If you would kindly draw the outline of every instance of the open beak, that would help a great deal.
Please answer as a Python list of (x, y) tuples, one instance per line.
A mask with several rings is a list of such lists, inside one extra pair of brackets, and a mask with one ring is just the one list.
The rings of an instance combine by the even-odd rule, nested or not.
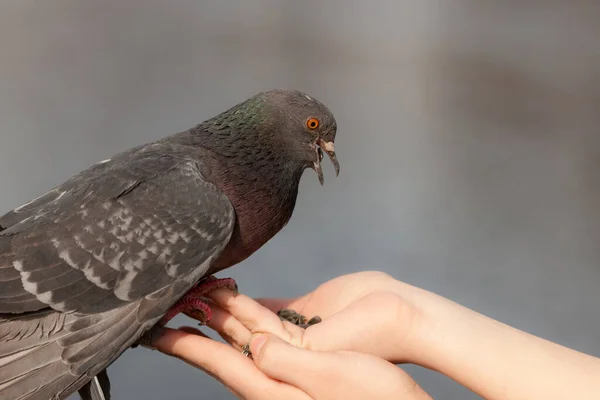
[(337, 176), (339, 175), (340, 167), (339, 163), (336, 156), (333, 142), (327, 142), (321, 138), (319, 138), (316, 143), (317, 158), (314, 164), (314, 168), (318, 176), (319, 181), (322, 186), (324, 183), (324, 178), (321, 166), (321, 162), (323, 158), (323, 152), (327, 153), (334, 167)]

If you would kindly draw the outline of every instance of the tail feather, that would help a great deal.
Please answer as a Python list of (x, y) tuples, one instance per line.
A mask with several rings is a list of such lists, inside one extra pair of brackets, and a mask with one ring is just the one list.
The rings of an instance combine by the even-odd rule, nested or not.
[(35, 370), (44, 368), (49, 365), (61, 360), (60, 357), (62, 349), (55, 343), (50, 342), (30, 349), (23, 350), (8, 357), (0, 359), (0, 385), (5, 384), (15, 379), (25, 375)]
[(96, 341), (89, 347), (95, 350), (87, 355), (87, 358), (83, 352), (77, 353), (77, 359), (86, 361), (80, 361), (73, 365), (74, 369), (72, 368), (73, 372), (78, 373), (82, 373), (92, 371), (94, 375), (104, 368), (98, 370), (98, 366), (102, 366), (103, 362), (114, 359), (122, 350), (123, 343), (128, 343), (127, 348), (133, 343), (132, 338), (138, 339), (140, 332), (140, 326), (135, 321), (135, 312), (127, 316), (133, 318), (126, 318), (116, 323), (122, 327), (109, 331), (105, 331), (101, 333)]
[(53, 384), (56, 380), (63, 379), (68, 382), (67, 377), (72, 380), (76, 377), (69, 376), (68, 367), (60, 361), (56, 361), (39, 368), (30, 371), (18, 379), (8, 382), (8, 386), (0, 389), (0, 398), (23, 400), (48, 400), (50, 397), (39, 397), (40, 389), (45, 386)]
[(64, 314), (49, 309), (42, 311), (19, 315), (0, 314), (0, 399), (31, 400), (62, 400), (74, 392), (81, 389), (86, 393), (87, 383), (98, 373), (99, 385), (105, 390), (102, 394), (97, 391), (97, 387), (89, 386), (90, 400), (102, 400), (101, 394), (106, 398), (109, 385), (107, 380), (100, 382), (104, 377), (103, 370), (142, 335), (147, 324), (152, 324), (155, 319), (142, 324), (138, 319), (139, 301), (120, 308), (105, 312), (91, 315)]
[(82, 400), (111, 400), (110, 387), (111, 387), (109, 378), (106, 370), (103, 370), (91, 381), (82, 387), (79, 391)]
[(74, 378), (73, 376), (69, 375), (64, 375), (50, 383), (41, 386), (37, 389), (18, 399), (19, 400), (57, 400), (61, 397), (58, 397), (57, 393), (61, 393), (63, 389), (71, 384)]

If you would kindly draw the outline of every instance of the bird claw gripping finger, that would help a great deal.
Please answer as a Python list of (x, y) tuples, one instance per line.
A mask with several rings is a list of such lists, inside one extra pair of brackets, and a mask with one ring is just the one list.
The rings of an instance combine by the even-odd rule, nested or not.
[(231, 278), (224, 278), (220, 279), (213, 276), (209, 276), (192, 289), (172, 307), (158, 323), (145, 333), (139, 341), (132, 345), (132, 348), (142, 345), (146, 347), (151, 347), (151, 343), (162, 335), (165, 325), (173, 318), (180, 313), (183, 313), (190, 317), (200, 321), (199, 325), (203, 325), (210, 321), (212, 315), (211, 310), (209, 305), (202, 297), (210, 292), (221, 288), (225, 288), (230, 290), (237, 294), (238, 292), (238, 284)]
[(160, 325), (165, 325), (173, 318), (180, 313), (183, 313), (190, 317), (200, 321), (200, 325), (204, 325), (210, 321), (212, 315), (210, 307), (204, 298), (204, 296), (213, 291), (218, 289), (225, 288), (230, 290), (237, 294), (238, 292), (238, 284), (231, 278), (218, 278), (211, 276), (203, 280), (195, 287), (186, 293), (167, 313), (160, 321)]
[(277, 314), (281, 320), (290, 322), (293, 324), (305, 329), (312, 325), (316, 324), (322, 321), (319, 316), (314, 316), (307, 321), (307, 318), (293, 310), (289, 309), (282, 309), (277, 312)]
[(191, 289), (189, 293), (195, 293), (199, 296), (203, 296), (213, 291), (221, 288), (225, 288), (232, 291), (237, 295), (239, 291), (237, 284), (233, 278), (217, 278), (213, 276), (209, 276), (200, 282), (195, 288)]

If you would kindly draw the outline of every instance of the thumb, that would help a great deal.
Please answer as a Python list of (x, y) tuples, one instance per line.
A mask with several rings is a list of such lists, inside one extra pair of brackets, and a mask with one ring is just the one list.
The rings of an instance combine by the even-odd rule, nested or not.
[(257, 367), (269, 377), (302, 390), (312, 398), (325, 399), (384, 399), (397, 398), (421, 400), (432, 400), (415, 382), (411, 377), (402, 370), (382, 359), (362, 353), (313, 351), (296, 347), (273, 335), (267, 334), (258, 334), (250, 340), (250, 349)]
[(258, 368), (270, 378), (285, 382), (300, 388), (305, 387), (329, 365), (327, 358), (322, 356), (319, 352), (314, 352), (296, 347), (286, 342), (275, 335), (260, 333), (252, 337), (250, 341), (250, 348), (254, 361)]

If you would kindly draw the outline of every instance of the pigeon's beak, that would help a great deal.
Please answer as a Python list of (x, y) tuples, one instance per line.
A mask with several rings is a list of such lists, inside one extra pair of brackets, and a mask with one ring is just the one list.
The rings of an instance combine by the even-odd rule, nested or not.
[(340, 167), (339, 163), (336, 156), (333, 142), (327, 142), (323, 139), (319, 138), (316, 143), (316, 147), (317, 155), (316, 160), (314, 163), (314, 168), (318, 176), (319, 181), (322, 186), (324, 183), (324, 178), (321, 166), (321, 162), (323, 158), (323, 152), (327, 153), (334, 167), (337, 176), (339, 175)]

